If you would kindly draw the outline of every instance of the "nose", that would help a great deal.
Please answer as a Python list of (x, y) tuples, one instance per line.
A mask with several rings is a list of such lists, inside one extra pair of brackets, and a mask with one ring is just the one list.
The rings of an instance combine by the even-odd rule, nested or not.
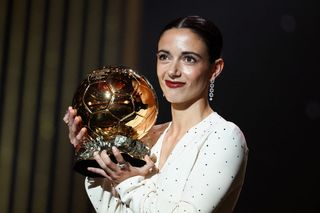
[(178, 61), (174, 61), (171, 63), (171, 67), (170, 65), (168, 72), (168, 76), (173, 79), (177, 78), (181, 76), (181, 72), (179, 63)]

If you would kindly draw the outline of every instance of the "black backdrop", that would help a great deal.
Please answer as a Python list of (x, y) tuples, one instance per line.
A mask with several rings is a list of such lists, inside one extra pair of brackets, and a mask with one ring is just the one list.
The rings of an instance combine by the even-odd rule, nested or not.
[(221, 28), (225, 42), (223, 54), (226, 66), (215, 86), (215, 96), (212, 105), (218, 113), (237, 124), (245, 134), (250, 151), (245, 183), (235, 213), (286, 212), (320, 212), (319, 202), (319, 160), (320, 100), (319, 68), (320, 31), (319, 4), (317, 0), (259, 0), (227, 0), (223, 1), (209, 0), (164, 0), (160, 1), (138, 0), (0, 0), (0, 212), (78, 212), (94, 212), (83, 187), (83, 177), (72, 171), (73, 150), (68, 141), (67, 130), (62, 120), (65, 111), (81, 78), (92, 69), (105, 64), (124, 64), (136, 68), (150, 79), (159, 94), (160, 106), (159, 123), (170, 119), (169, 105), (163, 99), (155, 77), (155, 56), (158, 33), (166, 23), (176, 17), (197, 14), (211, 19)]
[[(200, 15), (211, 19), (220, 27), (224, 37), (224, 44), (223, 57), (225, 61), (225, 70), (216, 82), (213, 106), (221, 115), (239, 125), (245, 134), (250, 151), (246, 179), (236, 212), (319, 212), (319, 165), (320, 97), (319, 71), (320, 27), (319, 9), (317, 1), (286, 0), (280, 1), (271, 0), (256, 1), (252, 0), (242, 1), (198, 1), (185, 0), (181, 1), (145, 1), (144, 8), (139, 69), (145, 72), (159, 92), (159, 88), (154, 77), (156, 44), (159, 32), (165, 23), (179, 16), (192, 15)], [(170, 119), (169, 107), (160, 96), (160, 108), (159, 123)]]

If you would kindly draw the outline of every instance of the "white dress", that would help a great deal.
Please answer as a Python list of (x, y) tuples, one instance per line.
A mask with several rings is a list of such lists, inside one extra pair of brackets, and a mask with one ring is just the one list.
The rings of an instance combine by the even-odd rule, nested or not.
[[(94, 207), (97, 212), (142, 212), (149, 213), (158, 212), (162, 213), (177, 212), (232, 212), (237, 200), (242, 187), (246, 168), (248, 150), (245, 139), (241, 131), (235, 124), (224, 119), (215, 112), (214, 112), (189, 130), (177, 144), (160, 171), (148, 179), (141, 176), (136, 176), (119, 183), (113, 191), (109, 182), (101, 178), (86, 178), (85, 185), (88, 195)], [(160, 159), (161, 148), (164, 136), (168, 128), (167, 128), (150, 151)]]

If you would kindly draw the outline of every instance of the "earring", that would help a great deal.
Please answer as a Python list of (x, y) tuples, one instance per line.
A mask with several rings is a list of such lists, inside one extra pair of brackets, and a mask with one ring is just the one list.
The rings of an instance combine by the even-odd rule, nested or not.
[(212, 101), (213, 100), (214, 92), (214, 79), (210, 80), (209, 97), (209, 101)]

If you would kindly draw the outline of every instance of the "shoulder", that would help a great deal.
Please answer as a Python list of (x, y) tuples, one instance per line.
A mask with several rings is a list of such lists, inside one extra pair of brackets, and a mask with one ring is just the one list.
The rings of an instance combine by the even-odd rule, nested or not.
[(223, 159), (223, 162), (230, 162), (228, 163), (234, 162), (234, 165), (240, 165), (240, 162), (246, 161), (248, 152), (249, 150), (247, 146), (246, 140), (244, 135), (240, 128), (234, 123), (226, 120), (221, 117), (219, 117), (214, 124), (211, 130), (210, 134), (202, 147), (203, 147), (203, 152), (209, 153), (215, 153), (214, 155)]
[(246, 146), (246, 142), (245, 137), (241, 129), (234, 123), (225, 119), (219, 115), (218, 116), (214, 125), (214, 127), (210, 136), (213, 139), (222, 140), (226, 143), (230, 142), (234, 144), (238, 144), (241, 145)]

